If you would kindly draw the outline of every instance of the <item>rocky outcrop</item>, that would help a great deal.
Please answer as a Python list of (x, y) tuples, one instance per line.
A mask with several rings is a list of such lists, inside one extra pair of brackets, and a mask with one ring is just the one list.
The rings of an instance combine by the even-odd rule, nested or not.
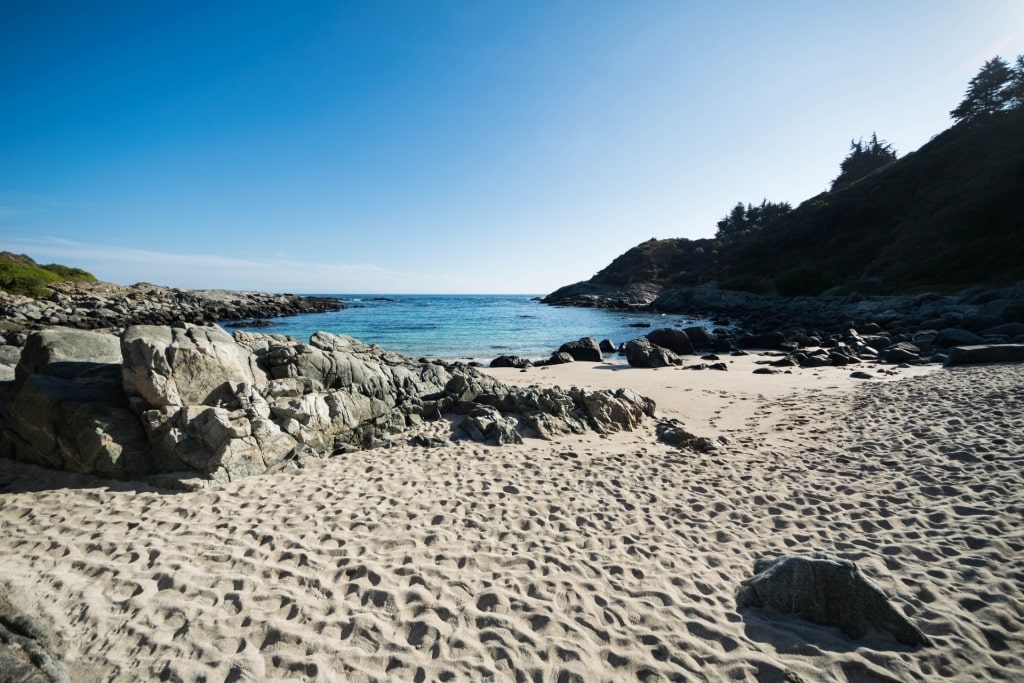
[(952, 348), (945, 365), (951, 366), (971, 364), (1008, 362), (1024, 362), (1024, 344), (993, 344), (991, 345), (965, 346)]
[(44, 330), (30, 335), (17, 367), (17, 379), (8, 385), (9, 409), (0, 411), (0, 455), (56, 468), (131, 479), (160, 473), (163, 482), (228, 481), (344, 452), (387, 444), (390, 438), (427, 419), (453, 416), (458, 438), (473, 438), (499, 444), (517, 442), (524, 437), (550, 438), (560, 434), (633, 429), (654, 412), (654, 403), (633, 393), (509, 387), (467, 366), (413, 360), (344, 336), (316, 333), (307, 344), (285, 336), (237, 332), (232, 336), (215, 326), (179, 324), (173, 327), (142, 325), (128, 327), (120, 336), (77, 330)]
[(890, 634), (900, 643), (916, 647), (928, 644), (928, 640), (918, 627), (893, 606), (882, 590), (862, 573), (855, 563), (822, 553), (811, 553), (806, 555), (786, 556), (771, 561), (759, 560), (754, 567), (754, 576), (745, 581), (736, 599), (739, 607), (770, 608), (795, 615), (819, 625), (836, 626), (851, 638), (862, 638), (872, 629)]
[(116, 337), (100, 333), (77, 330), (48, 330), (30, 334), (16, 370), (16, 378), (9, 391), (10, 400), (0, 434), (0, 456), (24, 460), (53, 468), (112, 476), (140, 476), (151, 472), (146, 439), (139, 419), (129, 408), (122, 389), (119, 343)]
[(162, 287), (146, 283), (124, 286), (98, 282), (64, 282), (51, 285), (52, 293), (47, 299), (37, 299), (0, 292), (0, 318), (13, 328), (30, 331), (60, 326), (82, 329), (121, 329), (132, 324), (147, 324), (162, 325), (177, 322), (204, 323), (233, 320), (261, 319), (342, 309), (343, 305), (334, 298), (218, 290), (188, 290)]
[(559, 306), (591, 307), (615, 310), (646, 310), (652, 305), (661, 289), (660, 285), (648, 282), (622, 285), (608, 285), (586, 282), (582, 282), (562, 288), (542, 299), (543, 303)]

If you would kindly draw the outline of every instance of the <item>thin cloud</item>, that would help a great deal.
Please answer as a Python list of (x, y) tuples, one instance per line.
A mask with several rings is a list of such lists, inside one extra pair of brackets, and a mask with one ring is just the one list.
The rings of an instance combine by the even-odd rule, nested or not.
[(93, 272), (100, 279), (126, 284), (143, 281), (169, 286), (192, 288), (218, 288), (240, 290), (349, 293), (372, 292), (471, 291), (473, 283), (449, 275), (392, 270), (372, 263), (334, 263), (312, 262), (278, 255), (268, 258), (242, 258), (217, 254), (179, 253), (79, 242), (57, 238), (15, 240), (16, 249), (27, 253), (37, 260), (55, 260)]

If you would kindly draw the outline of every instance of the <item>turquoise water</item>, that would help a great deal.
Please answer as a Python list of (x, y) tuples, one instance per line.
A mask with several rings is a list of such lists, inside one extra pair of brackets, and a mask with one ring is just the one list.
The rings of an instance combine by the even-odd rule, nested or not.
[(586, 336), (612, 340), (616, 345), (648, 333), (648, 329), (630, 327), (630, 323), (649, 323), (654, 327), (700, 324), (710, 324), (706, 320), (649, 313), (617, 312), (586, 308), (554, 307), (538, 303), (529, 295), (390, 295), (379, 297), (372, 295), (336, 295), (348, 308), (334, 312), (271, 319), (275, 326), (250, 331), (284, 334), (306, 341), (316, 331), (344, 334), (413, 357), (422, 357), (487, 361), (501, 354), (517, 355), (534, 359), (547, 358), (564, 342)]

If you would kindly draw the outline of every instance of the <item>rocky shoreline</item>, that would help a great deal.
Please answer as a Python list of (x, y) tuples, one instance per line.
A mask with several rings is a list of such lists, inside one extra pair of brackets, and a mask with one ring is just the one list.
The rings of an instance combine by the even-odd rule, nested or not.
[[(1024, 345), (1024, 281), (1005, 288), (976, 288), (950, 295), (927, 293), (914, 296), (867, 297), (859, 294), (806, 297), (779, 297), (724, 290), (713, 283), (694, 287), (661, 289), (640, 284), (612, 287), (585, 282), (565, 287), (541, 299), (542, 303), (559, 306), (581, 306), (623, 310), (635, 310), (703, 316), (715, 321), (715, 328), (703, 344), (693, 344), (695, 349), (721, 352), (749, 348), (769, 349), (791, 353), (813, 347), (852, 347), (852, 358), (865, 354), (895, 361), (946, 362), (949, 350), (957, 346)], [(831, 360), (845, 365), (833, 352)], [(1005, 359), (1016, 359), (1015, 353)]]
[(336, 298), (222, 290), (192, 290), (164, 287), (146, 283), (124, 286), (101, 282), (64, 282), (51, 285), (52, 294), (45, 300), (0, 292), (0, 333), (5, 335), (57, 326), (88, 330), (101, 329), (120, 329), (133, 324), (159, 325), (177, 323), (201, 324), (228, 321), (252, 320), (340, 310), (346, 307)]

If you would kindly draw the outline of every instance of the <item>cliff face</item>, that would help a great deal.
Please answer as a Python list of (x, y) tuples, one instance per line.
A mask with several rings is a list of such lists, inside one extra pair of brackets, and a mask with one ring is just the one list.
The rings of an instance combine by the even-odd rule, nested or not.
[(901, 295), (931, 291), (947, 293), (974, 287), (1004, 287), (1024, 279), (1024, 110), (946, 130), (920, 149), (846, 187), (810, 198), (787, 215), (757, 231), (729, 241), (676, 239), (650, 240), (627, 251), (588, 281), (561, 288), (543, 300), (550, 304), (602, 306), (620, 308), (650, 306), (660, 296), (662, 310), (684, 290), (715, 280), (723, 290), (787, 296), (815, 296), (821, 294)]
[(561, 288), (544, 299), (545, 304), (587, 306), (626, 310), (647, 308), (653, 301), (668, 283), (682, 283), (697, 284), (703, 281), (713, 264), (715, 241), (710, 239), (692, 240), (681, 238), (660, 240), (651, 239), (625, 252), (589, 280)]

